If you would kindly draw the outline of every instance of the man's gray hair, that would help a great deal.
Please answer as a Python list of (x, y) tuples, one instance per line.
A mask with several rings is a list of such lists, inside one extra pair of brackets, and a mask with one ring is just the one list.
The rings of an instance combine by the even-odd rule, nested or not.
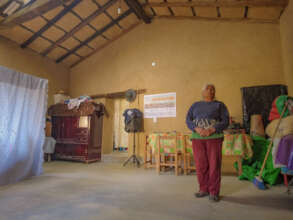
[(215, 90), (215, 88), (214, 84), (208, 83), (207, 83), (202, 87), (202, 91), (206, 90), (208, 86), (212, 86)]
[[(207, 89), (208, 86), (212, 86), (215, 90), (215, 88), (214, 84), (208, 83), (206, 83), (202, 88), (201, 97), (202, 101), (204, 99), (203, 96), (203, 91)], [(216, 98), (215, 96), (213, 100), (216, 100)]]

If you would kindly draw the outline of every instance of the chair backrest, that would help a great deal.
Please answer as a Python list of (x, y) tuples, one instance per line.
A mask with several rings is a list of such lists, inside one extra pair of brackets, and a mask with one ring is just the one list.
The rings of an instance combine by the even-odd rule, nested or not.
[(189, 153), (193, 154), (192, 145), (192, 140), (190, 139), (191, 135), (192, 134), (184, 134), (184, 151), (185, 153)]

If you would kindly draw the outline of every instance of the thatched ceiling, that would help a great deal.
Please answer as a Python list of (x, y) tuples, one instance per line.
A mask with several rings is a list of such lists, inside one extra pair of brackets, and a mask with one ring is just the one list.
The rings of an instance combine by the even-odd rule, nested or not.
[(30, 48), (43, 56), (47, 56), (58, 63), (62, 63), (71, 68), (93, 54), (102, 49), (143, 22), (149, 24), (153, 18), (181, 19), (212, 20), (271, 23), (278, 23), (281, 15), (288, 4), (288, 0), (0, 0), (0, 35), (16, 42), (23, 48)]

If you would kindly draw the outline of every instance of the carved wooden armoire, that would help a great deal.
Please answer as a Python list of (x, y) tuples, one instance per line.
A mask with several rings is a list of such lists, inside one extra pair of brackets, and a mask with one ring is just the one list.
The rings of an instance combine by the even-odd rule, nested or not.
[(104, 113), (104, 108), (103, 104), (98, 104), (91, 102), (82, 102), (78, 109), (69, 110), (66, 104), (57, 104), (50, 107), (48, 113), (52, 118), (52, 137), (56, 138), (56, 143), (54, 157), (55, 159), (70, 160), (82, 161), (87, 163), (101, 160), (102, 140), (103, 117)]

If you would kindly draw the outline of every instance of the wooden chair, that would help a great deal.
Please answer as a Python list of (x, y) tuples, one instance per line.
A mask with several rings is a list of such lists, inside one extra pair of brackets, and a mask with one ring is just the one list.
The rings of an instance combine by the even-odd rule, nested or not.
[(160, 174), (162, 168), (164, 169), (168, 167), (174, 167), (175, 171), (175, 175), (178, 175), (181, 170), (182, 166), (181, 167), (182, 154), (177, 148), (177, 136), (175, 132), (175, 135), (163, 135), (158, 137), (158, 141), (157, 146), (158, 144), (158, 148), (156, 151), (156, 169), (158, 174)]
[(184, 174), (186, 175), (190, 173), (192, 171), (196, 171), (195, 162), (193, 163), (195, 164), (190, 163), (194, 160), (193, 157), (192, 141), (190, 139), (190, 135), (186, 134), (185, 136), (184, 134), (184, 146), (183, 150), (184, 166)]
[[(169, 135), (173, 133), (171, 132), (163, 132), (161, 133), (156, 133), (150, 134), (145, 136), (145, 140), (144, 159), (144, 167), (145, 169), (150, 168), (156, 168), (155, 157), (153, 157), (153, 154), (154, 156), (157, 149), (158, 141), (153, 139), (157, 139), (159, 135)], [(169, 158), (167, 156), (160, 158), (164, 161)], [(150, 140), (152, 139), (154, 140), (153, 141)], [(164, 171), (164, 166), (163, 169)], [(153, 143), (151, 143), (152, 141)]]

